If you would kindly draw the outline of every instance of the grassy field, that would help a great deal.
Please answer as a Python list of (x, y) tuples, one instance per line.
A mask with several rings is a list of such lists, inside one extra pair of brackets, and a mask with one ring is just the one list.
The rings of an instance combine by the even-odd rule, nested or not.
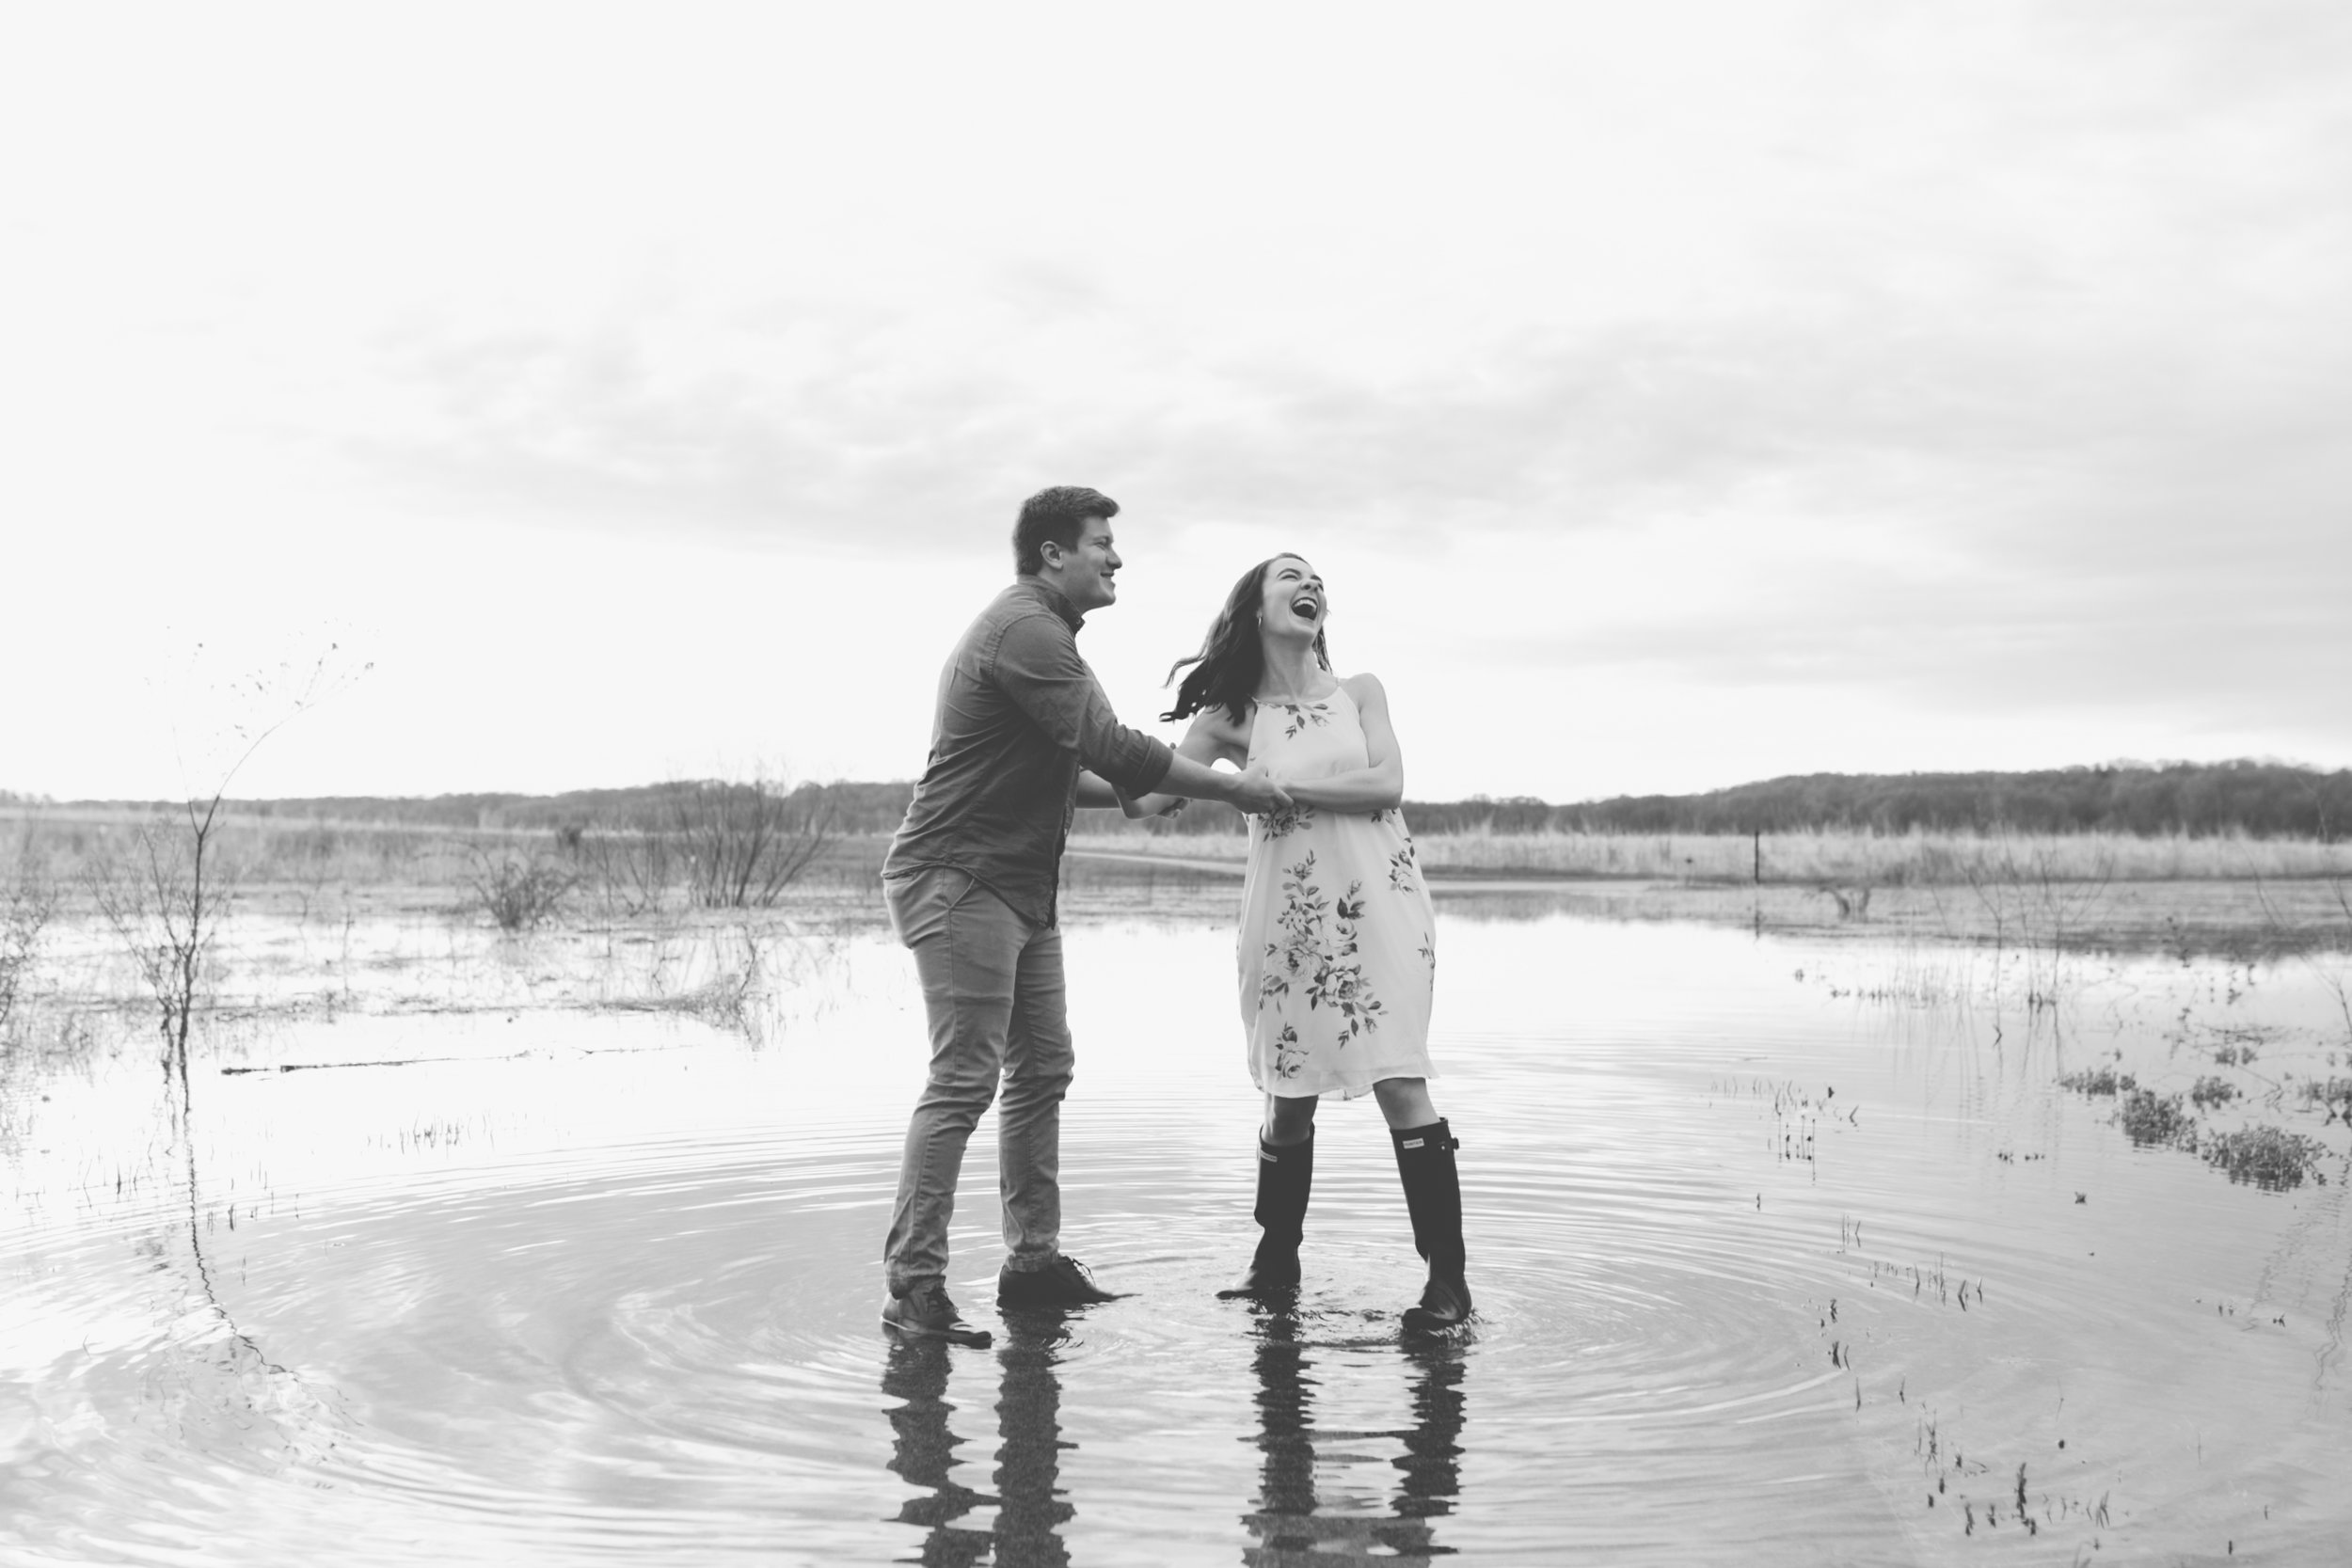
[[(1466, 832), (1418, 836), (1420, 861), (1433, 878), (1620, 879), (1701, 884), (1788, 884), (1864, 888), (1964, 887), (1997, 881), (2071, 882), (2279, 881), (2352, 878), (2352, 844), (2241, 837), (1909, 833), (1897, 835), (1824, 830), (1761, 835)], [(521, 856), (569, 867), (585, 881), (624, 836), (596, 832), (569, 840), (541, 830), (468, 830), (230, 816), (218, 841), (219, 866), (233, 881), (281, 886), (463, 886), (487, 859)], [(135, 813), (0, 807), (0, 872), (28, 866), (67, 886), (132, 853), (139, 828), (159, 819)], [(1128, 831), (1073, 833), (1069, 847), (1082, 853), (1241, 863), (1248, 845), (1241, 834), (1172, 834)], [(847, 886), (877, 877), (888, 840), (881, 834), (830, 838), (808, 866), (806, 879)]]
[[(1429, 834), (1417, 843), (1433, 885), (1529, 890), (1602, 918), (1730, 920), (1760, 929), (1893, 930), (1966, 942), (2065, 941), (2254, 950), (2352, 949), (2352, 847), (2307, 841), (2110, 835), (1877, 834), (1823, 831), (1754, 837), (1567, 832)], [(229, 816), (207, 866), (210, 885), (305, 920), (398, 907), (507, 927), (603, 925), (715, 907), (693, 890), (691, 845), (650, 848), (644, 834), (358, 824)], [(151, 816), (0, 807), (0, 898), (21, 911), (30, 888), (63, 911), (95, 909), (104, 889), (139, 881)], [(1116, 908), (1141, 895), (1165, 906), (1223, 911), (1247, 850), (1244, 836), (1129, 831), (1074, 834), (1064, 876), (1069, 909)], [(883, 834), (830, 837), (791, 882), (794, 906), (839, 920), (879, 922)]]
[[(590, 833), (570, 840), (546, 830), (462, 829), (392, 824), (332, 822), (227, 815), (216, 843), (216, 871), (232, 884), (300, 889), (369, 888), (462, 888), (481, 875), (487, 863), (516, 860), (548, 864), (585, 885), (612, 869), (612, 851), (640, 842), (638, 835)], [(140, 831), (160, 827), (175, 837), (184, 833), (184, 823), (146, 814), (87, 810), (70, 812), (0, 806), (0, 876), (29, 868), (71, 894), (77, 886), (137, 858)], [(827, 841), (808, 867), (803, 879), (821, 884), (864, 883), (878, 876), (886, 839), (852, 834)]]
[[(1914, 944), (1926, 974), (1954, 953), (1992, 949), (2036, 996), (2086, 953), (2152, 952), (2309, 964), (2352, 1017), (2352, 857), (2343, 846), (2278, 840), (1805, 832), (1764, 836), (1470, 832), (1421, 838), (1422, 860), (1453, 917), (1468, 921), (1565, 915), (1625, 922), (1697, 922), (1781, 933)], [(884, 927), (879, 874), (888, 839), (865, 833), (826, 839), (777, 899), (727, 902), (708, 897), (692, 863), (706, 849), (679, 841), (652, 852), (643, 833), (394, 826), (230, 816), (207, 859), (208, 920), (181, 990), (231, 1009), (260, 1006), (324, 964), (334, 979), (332, 1006), (359, 1006), (447, 950), (523, 985), (536, 964), (515, 965), (510, 937), (652, 957), (644, 985), (595, 994), (614, 1006), (734, 1006), (761, 943), (838, 939)], [(187, 825), (135, 813), (0, 810), (0, 1047), (22, 996), (82, 1006), (175, 994), (152, 960), (188, 934)], [(1062, 908), (1067, 916), (1231, 921), (1247, 842), (1241, 835), (1082, 834), (1064, 868)], [(82, 1015), (49, 1007), (58, 1029)]]
[[(1859, 887), (1969, 886), (1987, 881), (2143, 882), (2203, 880), (2282, 880), (2352, 877), (2352, 844), (2222, 837), (1913, 833), (1898, 835), (1825, 830), (1764, 835), (1629, 834), (1564, 832), (1515, 834), (1478, 832), (1416, 835), (1421, 862), (1433, 877), (1620, 879), (1707, 883), (1836, 885)], [(1248, 846), (1240, 835), (1191, 835), (1113, 832), (1073, 836), (1073, 849), (1202, 860), (1242, 860)]]

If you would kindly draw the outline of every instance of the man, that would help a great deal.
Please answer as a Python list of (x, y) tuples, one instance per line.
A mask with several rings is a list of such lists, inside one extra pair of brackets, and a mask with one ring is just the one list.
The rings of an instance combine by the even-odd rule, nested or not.
[(1175, 755), (1166, 743), (1120, 725), (1074, 643), (1086, 614), (1116, 602), (1115, 500), (1087, 487), (1053, 486), (1024, 502), (1013, 533), (1016, 577), (967, 629), (942, 671), (928, 765), (883, 866), (884, 892), (898, 935), (914, 953), (930, 1022), (930, 1080), (913, 1114), (884, 1257), (890, 1295), (882, 1317), (897, 1332), (986, 1347), (990, 1337), (962, 1320), (945, 1290), (948, 1227), (965, 1143), (1002, 1083), (999, 1132), (1003, 1233), (1009, 1253), (999, 1275), (998, 1304), (1075, 1306), (1115, 1299), (1059, 1249), (1058, 1110), (1073, 1072), (1057, 905), (1059, 862), (1075, 805), (1109, 805), (1159, 789), (1262, 813), (1288, 807), (1288, 797), (1260, 770), (1228, 774)]

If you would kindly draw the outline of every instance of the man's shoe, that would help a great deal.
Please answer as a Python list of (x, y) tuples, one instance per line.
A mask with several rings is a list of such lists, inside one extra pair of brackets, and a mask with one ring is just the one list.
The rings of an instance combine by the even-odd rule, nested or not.
[(1471, 1313), (1471, 1299), (1466, 1281), (1458, 1275), (1449, 1278), (1433, 1276), (1426, 1284), (1419, 1303), (1403, 1314), (1403, 1326), (1408, 1334), (1442, 1334), (1459, 1327), (1468, 1321)]
[(910, 1338), (934, 1338), (973, 1348), (989, 1348), (992, 1335), (966, 1323), (947, 1294), (943, 1281), (918, 1281), (904, 1296), (893, 1296), (882, 1308), (882, 1321), (886, 1327)]
[(1000, 1307), (1077, 1307), (1120, 1300), (1119, 1294), (1100, 1288), (1083, 1264), (1067, 1256), (1057, 1256), (1042, 1269), (1017, 1272), (1008, 1265), (999, 1272), (997, 1303)]

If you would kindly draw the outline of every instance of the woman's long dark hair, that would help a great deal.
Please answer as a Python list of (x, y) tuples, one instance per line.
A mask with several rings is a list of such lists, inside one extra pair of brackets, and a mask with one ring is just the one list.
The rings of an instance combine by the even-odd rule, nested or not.
[[(1173, 681), (1187, 665), (1194, 666), (1179, 684), (1174, 706), (1161, 716), (1163, 721), (1180, 721), (1213, 706), (1223, 706), (1232, 723), (1238, 725), (1246, 719), (1264, 672), (1263, 654), (1259, 638), (1263, 579), (1273, 563), (1283, 559), (1306, 560), (1293, 552), (1284, 552), (1256, 564), (1236, 582), (1198, 652), (1172, 664), (1167, 680)], [(1332, 669), (1324, 630), (1319, 627), (1312, 645), (1319, 662), (1326, 671)]]

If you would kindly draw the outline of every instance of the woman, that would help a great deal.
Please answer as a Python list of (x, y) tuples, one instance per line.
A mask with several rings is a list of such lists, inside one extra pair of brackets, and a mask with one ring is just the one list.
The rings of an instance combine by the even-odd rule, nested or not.
[[(1248, 1271), (1220, 1295), (1259, 1297), (1295, 1288), (1301, 1278), (1298, 1252), (1311, 1181), (1314, 1117), (1321, 1096), (1375, 1094), (1391, 1132), (1418, 1249), (1430, 1270), (1420, 1302), (1404, 1315), (1408, 1331), (1448, 1330), (1470, 1317), (1454, 1139), (1429, 1097), (1426, 1040), (1435, 967), (1433, 911), (1401, 814), (1402, 761), (1380, 681), (1367, 673), (1342, 679), (1332, 673), (1324, 631), (1329, 607), (1322, 580), (1300, 556), (1279, 555), (1253, 568), (1236, 584), (1198, 654), (1171, 668), (1170, 678), (1190, 664), (1167, 720), (1193, 719), (1177, 751), (1198, 761), (1263, 766), (1294, 800), (1291, 810), (1250, 817), (1250, 851), (1239, 937), (1240, 1003), (1251, 1073), (1267, 1102), (1260, 1141), (1255, 1218), (1263, 1230)], [(1126, 802), (1131, 816), (1169, 809), (1174, 798), (1156, 794)]]

